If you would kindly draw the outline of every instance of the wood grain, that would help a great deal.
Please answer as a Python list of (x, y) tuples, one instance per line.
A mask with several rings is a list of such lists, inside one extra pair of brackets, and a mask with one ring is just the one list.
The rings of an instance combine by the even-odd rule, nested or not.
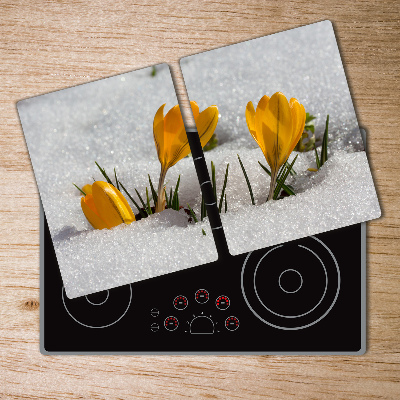
[[(379, 1), (288, 1), (284, 2), (239, 0), (233, 1), (88, 1), (74, 0), (42, 1), (0, 0), (0, 170), (2, 181), (0, 191), (0, 399), (129, 399), (133, 398), (272, 399), (400, 399), (400, 305), (399, 195), (400, 79), (400, 4), (397, 0)], [(326, 19), (333, 21), (360, 124), (368, 129), (369, 157), (384, 216), (368, 225), (368, 351), (366, 355), (355, 357), (224, 356), (218, 357), (171, 356), (149, 357), (105, 356), (42, 356), (39, 351), (39, 208), (37, 188), (16, 110), (16, 102), (21, 99), (161, 62), (170, 62), (176, 71), (178, 59), (182, 56), (318, 21)], [(182, 82), (177, 75), (176, 83), (179, 94), (185, 93)]]

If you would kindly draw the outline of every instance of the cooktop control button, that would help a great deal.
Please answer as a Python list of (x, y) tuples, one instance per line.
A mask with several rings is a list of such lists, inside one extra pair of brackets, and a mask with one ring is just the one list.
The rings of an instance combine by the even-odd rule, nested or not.
[(174, 307), (178, 310), (183, 310), (187, 307), (188, 303), (188, 301), (186, 297), (182, 295), (176, 296), (173, 302)]
[(209, 294), (207, 290), (203, 289), (198, 289), (195, 294), (195, 298), (198, 303), (202, 304), (206, 303), (209, 299)]
[(235, 331), (239, 326), (239, 322), (238, 318), (234, 316), (229, 316), (225, 321), (225, 327), (230, 331)]
[(157, 323), (153, 323), (150, 328), (152, 332), (158, 332), (160, 327), (159, 328), (159, 324)]
[(158, 317), (159, 313), (159, 310), (156, 308), (152, 308), (150, 312), (152, 317)]
[(164, 322), (164, 326), (168, 331), (172, 331), (176, 330), (179, 324), (179, 323), (177, 318), (173, 316), (170, 316), (166, 318)]
[(216, 300), (216, 307), (221, 310), (226, 310), (230, 305), (230, 301), (228, 297), (223, 295), (220, 295)]

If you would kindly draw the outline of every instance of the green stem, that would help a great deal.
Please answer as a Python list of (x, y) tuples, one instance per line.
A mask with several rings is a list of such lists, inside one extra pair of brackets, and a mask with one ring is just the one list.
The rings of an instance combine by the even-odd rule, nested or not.
[(163, 211), (165, 208), (164, 186), (164, 182), (167, 170), (164, 170), (162, 167), (161, 170), (158, 187), (158, 196), (156, 208), (155, 212), (157, 213)]
[(275, 185), (276, 183), (278, 170), (272, 170), (272, 167), (271, 170), (271, 181), (270, 185), (269, 194), (267, 200), (268, 201), (272, 199), (274, 194)]

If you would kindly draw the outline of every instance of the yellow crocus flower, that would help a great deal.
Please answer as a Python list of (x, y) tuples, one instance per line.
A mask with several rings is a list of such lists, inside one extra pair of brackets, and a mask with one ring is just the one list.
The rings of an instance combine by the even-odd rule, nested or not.
[[(177, 105), (170, 109), (164, 118), (164, 104), (158, 110), (155, 115), (153, 125), (153, 135), (161, 167), (158, 189), (158, 199), (155, 212), (162, 212), (165, 208), (164, 180), (168, 169), (190, 153), (190, 148), (179, 105)], [(200, 113), (198, 105), (195, 101), (190, 101), (191, 107), (200, 139), (203, 148), (213, 135), (218, 121), (218, 109), (214, 104)]]
[(86, 194), (92, 194), (92, 186), (91, 184), (87, 184), (83, 186), (82, 191)]
[(254, 139), (261, 149), (271, 169), (271, 182), (268, 200), (272, 199), (279, 169), (287, 160), (300, 138), (304, 130), (306, 115), (304, 106), (298, 102), (295, 98), (291, 98), (289, 102), (281, 92), (277, 92), (270, 97), (265, 95), (261, 98), (255, 111), (251, 100), (247, 105), (245, 114), (248, 128)]
[(122, 223), (130, 224), (135, 220), (135, 216), (127, 201), (119, 190), (109, 183), (100, 181), (96, 181), (91, 185), (84, 185), (86, 196), (81, 198), (81, 204), (82, 210), (91, 225), (96, 229), (102, 229), (107, 228), (109, 229)]

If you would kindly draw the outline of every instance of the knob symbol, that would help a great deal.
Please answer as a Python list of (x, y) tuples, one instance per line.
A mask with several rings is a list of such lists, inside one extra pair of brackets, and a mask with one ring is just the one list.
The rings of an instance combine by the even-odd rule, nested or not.
[(202, 304), (206, 303), (209, 299), (209, 294), (207, 290), (203, 289), (198, 289), (195, 294), (195, 298), (198, 303)]
[(174, 307), (179, 310), (183, 310), (187, 307), (188, 303), (188, 301), (186, 297), (182, 295), (176, 296), (173, 302)]
[(157, 317), (159, 314), (159, 310), (155, 308), (152, 308), (150, 312), (152, 317)]
[(173, 331), (176, 330), (179, 324), (178, 320), (177, 318), (173, 316), (170, 316), (165, 319), (164, 324), (165, 328), (169, 331)]
[(195, 317), (194, 317), (192, 321), (190, 323), (190, 333), (193, 334), (213, 334), (214, 332), (214, 323), (211, 318), (204, 315), (200, 315)]
[(228, 297), (223, 295), (220, 295), (216, 300), (216, 307), (221, 310), (226, 310), (230, 305), (230, 301)]
[(225, 321), (225, 327), (230, 331), (235, 331), (239, 326), (239, 322), (238, 318), (234, 316), (229, 316)]

